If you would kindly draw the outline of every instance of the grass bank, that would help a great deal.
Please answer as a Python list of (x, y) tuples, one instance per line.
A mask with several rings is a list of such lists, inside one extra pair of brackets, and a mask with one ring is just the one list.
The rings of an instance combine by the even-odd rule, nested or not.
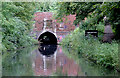
[(84, 36), (84, 30), (79, 30), (79, 29), (78, 27), (75, 31), (70, 34), (71, 35), (66, 36), (66, 38), (61, 42), (62, 46), (66, 46), (72, 48), (70, 49), (75, 49), (77, 55), (78, 53), (78, 56), (81, 56), (88, 60), (91, 60), (89, 61), (93, 62), (98, 65), (103, 66), (110, 69), (117, 69), (119, 72), (120, 68), (119, 63), (118, 48), (118, 42), (114, 40), (111, 44), (107, 43), (101, 43), (99, 40), (102, 38), (95, 38), (91, 37), (87, 38)]

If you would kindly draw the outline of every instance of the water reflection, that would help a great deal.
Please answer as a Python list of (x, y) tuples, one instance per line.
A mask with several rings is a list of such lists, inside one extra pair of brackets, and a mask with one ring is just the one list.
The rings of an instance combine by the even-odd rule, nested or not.
[(41, 54), (46, 56), (49, 57), (52, 55), (53, 55), (57, 48), (57, 45), (53, 45), (45, 44), (40, 44), (39, 48), (38, 49)]
[(2, 58), (2, 76), (33, 76), (34, 73), (32, 67), (32, 59), (33, 55), (32, 57), (31, 52), (37, 47), (30, 46), (32, 47), (27, 48), (14, 51), (5, 52)]
[(96, 66), (91, 65), (91, 64), (81, 57), (81, 58), (76, 55), (74, 55), (75, 53), (75, 51), (71, 49), (68, 50), (68, 48), (62, 48), (61, 46), (57, 45), (46, 45), (40, 44), (40, 46), (33, 47), (21, 49), (14, 52), (5, 52), (8, 54), (7, 57), (3, 57), (2, 60), (2, 75), (5, 76), (54, 76), (52, 75), (59, 76), (86, 76), (84, 75), (91, 76), (105, 76), (103, 75), (109, 76), (113, 76), (118, 75), (118, 74), (105, 69), (105, 71), (103, 68)]
[(36, 58), (34, 59), (35, 63), (34, 67), (35, 75), (40, 76), (46, 76), (57, 75), (61, 76), (59, 75), (65, 75), (72, 76), (83, 75), (81, 76), (85, 75), (83, 73), (79, 73), (81, 70), (78, 64), (75, 63), (73, 59), (66, 58), (68, 57), (65, 55), (64, 54), (62, 51), (62, 48), (60, 46), (54, 45), (42, 45), (44, 44), (40, 45), (38, 49), (39, 50), (39, 54), (37, 51), (36, 54)]

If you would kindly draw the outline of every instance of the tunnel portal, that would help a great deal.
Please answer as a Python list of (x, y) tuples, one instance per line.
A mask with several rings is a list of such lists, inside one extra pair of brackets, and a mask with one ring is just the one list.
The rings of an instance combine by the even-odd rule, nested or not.
[(57, 44), (57, 40), (56, 36), (52, 33), (48, 31), (43, 33), (39, 36), (38, 40), (40, 43), (45, 44)]

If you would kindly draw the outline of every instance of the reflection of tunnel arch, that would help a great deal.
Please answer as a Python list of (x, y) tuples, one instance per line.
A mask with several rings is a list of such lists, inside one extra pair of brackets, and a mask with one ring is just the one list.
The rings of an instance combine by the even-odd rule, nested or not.
[(52, 33), (48, 31), (43, 33), (39, 36), (38, 41), (40, 41), (41, 43), (48, 44), (57, 44), (57, 40), (56, 36)]
[(54, 54), (57, 48), (57, 45), (50, 45), (40, 44), (39, 48), (38, 49), (41, 54), (47, 56), (48, 57)]

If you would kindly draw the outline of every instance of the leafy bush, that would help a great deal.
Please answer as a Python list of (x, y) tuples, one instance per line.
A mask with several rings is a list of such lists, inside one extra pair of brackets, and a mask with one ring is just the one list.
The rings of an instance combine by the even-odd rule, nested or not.
[(91, 16), (87, 17), (87, 19), (83, 21), (81, 21), (80, 25), (80, 29), (87, 30), (97, 30), (102, 33), (104, 32), (104, 28), (105, 26), (103, 22), (102, 21), (97, 23), (97, 21), (98, 17), (99, 17), (101, 16), (95, 17), (97, 18), (93, 18), (92, 14)]
[[(120, 18), (120, 2), (96, 2), (98, 3), (94, 2), (60, 2), (58, 3), (59, 7), (57, 13), (57, 14), (56, 18), (60, 18), (65, 16), (63, 15), (75, 14), (76, 16), (76, 18), (74, 22), (75, 24), (79, 24), (80, 21), (81, 23), (82, 19), (83, 21), (85, 17), (89, 17), (90, 16), (91, 18), (88, 22), (87, 20), (85, 24), (84, 22), (84, 26), (83, 27), (89, 26), (87, 27), (90, 28), (88, 27), (92, 28), (91, 27), (93, 28), (98, 26), (95, 24), (99, 24), (98, 23), (103, 21), (103, 19), (105, 16), (109, 18), (108, 20), (114, 30), (116, 39), (120, 39), (120, 35), (119, 37), (120, 31), (119, 32), (120, 28), (120, 20), (119, 22)], [(90, 25), (87, 25), (88, 24)]]
[(118, 53), (118, 45), (117, 41), (113, 41), (111, 44), (107, 43), (101, 43), (98, 38), (88, 37), (87, 39), (84, 35), (84, 31), (82, 29), (80, 32), (80, 30), (76, 32), (73, 32), (64, 39), (63, 40), (61, 43), (63, 46), (66, 46), (76, 50), (80, 57), (81, 54), (84, 58), (88, 59), (93, 62), (99, 65), (104, 66), (107, 68), (116, 68), (117, 70), (119, 60)]
[(30, 3), (18, 2), (20, 3), (16, 2), (12, 2), (6, 3), (8, 2), (3, 2), (2, 5), (2, 34), (3, 38), (2, 36), (3, 51), (6, 50), (14, 50), (20, 47), (24, 47), (32, 44), (32, 40), (33, 40), (32, 38), (28, 36), (31, 28), (32, 28), (32, 22), (31, 20), (33, 16), (34, 7), (34, 3)]

